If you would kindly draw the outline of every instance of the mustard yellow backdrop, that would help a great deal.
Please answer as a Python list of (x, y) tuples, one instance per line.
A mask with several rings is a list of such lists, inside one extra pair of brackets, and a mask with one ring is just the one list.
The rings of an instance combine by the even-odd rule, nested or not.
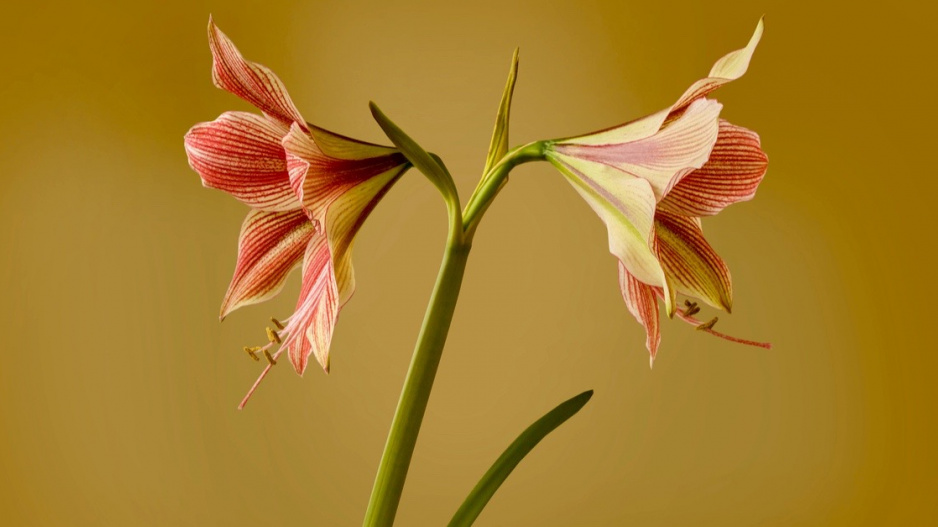
[(412, 171), (387, 195), (361, 233), (355, 255), (359, 289), (338, 320), (330, 375), (313, 368), (301, 379), (285, 364), (276, 368), (244, 412), (235, 407), (260, 370), (240, 348), (263, 341), (266, 319), (290, 314), (299, 284), (295, 275), (276, 300), (239, 311), (219, 325), (216, 314), (234, 266), (237, 235), (246, 208), (223, 193), (204, 189), (186, 163), (182, 139), (190, 125), (248, 105), (211, 86), (206, 27), (210, 12), (248, 57), (276, 70), (309, 120), (351, 136), (385, 143), (366, 106), (373, 99), (408, 132), (447, 161), (465, 198), (478, 178), (512, 51), (520, 45), (521, 64), (512, 119), (512, 144), (582, 133), (624, 122), (668, 106), (720, 56), (745, 44), (761, 14), (767, 30), (747, 76), (716, 94), (730, 120), (760, 132), (771, 166), (755, 201), (734, 206), (703, 226), (732, 269), (736, 293), (733, 315), (720, 317), (721, 330), (774, 343), (773, 351), (737, 346), (697, 332), (679, 321), (665, 322), (660, 358), (650, 371), (642, 331), (621, 300), (603, 225), (551, 166), (541, 164), (519, 168), (481, 226), (398, 518), (400, 526), (442, 525), (495, 457), (525, 426), (564, 399), (591, 387), (597, 394), (585, 409), (541, 444), (497, 493), (477, 525), (699, 526), (920, 525), (936, 521), (936, 475), (935, 214), (934, 10), (921, 4), (796, 1), (362, 2), (90, 2), (8, 2), (0, 10), (0, 273), (2, 356), (0, 375), (0, 521), (3, 525), (358, 526), (446, 237), (445, 210), (431, 184)]

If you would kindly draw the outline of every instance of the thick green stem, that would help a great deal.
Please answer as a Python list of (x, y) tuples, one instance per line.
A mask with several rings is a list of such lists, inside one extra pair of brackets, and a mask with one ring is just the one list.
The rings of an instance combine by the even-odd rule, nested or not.
[(451, 229), (445, 254), (422, 326), (380, 463), (363, 525), (367, 527), (390, 527), (393, 523), (421, 424), (431, 391), (455, 308), (471, 245), (463, 241), (461, 216), (457, 207), (455, 213), (460, 221), (455, 222), (451, 211)]

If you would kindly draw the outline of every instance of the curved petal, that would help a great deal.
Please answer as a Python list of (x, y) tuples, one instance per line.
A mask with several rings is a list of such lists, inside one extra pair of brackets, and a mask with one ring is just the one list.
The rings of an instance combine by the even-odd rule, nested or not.
[(307, 367), (309, 355), (313, 355), (325, 371), (329, 372), (329, 352), (334, 328), (339, 312), (338, 295), (329, 246), (326, 238), (320, 232), (312, 237), (306, 248), (303, 263), (303, 277), (301, 290), (295, 312), (290, 318), (284, 330), (287, 335), (282, 345), (288, 352), (292, 363), (297, 372), (302, 375)]
[[(668, 299), (672, 296), (663, 270), (655, 254), (653, 224), (655, 205), (655, 197), (650, 184), (646, 180), (634, 177), (611, 167), (552, 152), (548, 156), (548, 160), (557, 167), (580, 195), (600, 217), (607, 227), (610, 252), (619, 259), (629, 272), (639, 280), (649, 285), (661, 287), (668, 291)], [(666, 305), (669, 314), (673, 312), (673, 303), (667, 300)]]
[(210, 16), (208, 28), (209, 45), (213, 56), (212, 78), (215, 85), (249, 102), (269, 116), (287, 125), (294, 121), (305, 125), (304, 119), (296, 108), (282, 82), (271, 70), (264, 66), (245, 59), (230, 39), (216, 26)]
[(371, 212), (380, 200), (407, 169), (405, 164), (382, 173), (350, 189), (329, 206), (324, 223), (332, 255), (340, 305), (344, 305), (354, 292), (355, 284), (354, 273), (351, 263), (351, 251), (355, 236)]
[(761, 148), (759, 136), (752, 131), (721, 119), (718, 138), (708, 161), (704, 166), (681, 179), (657, 205), (661, 209), (688, 216), (705, 216), (714, 215), (733, 203), (752, 199), (767, 170), (768, 161), (766, 155)]
[[(321, 220), (332, 203), (355, 187), (375, 178), (383, 178), (400, 173), (407, 160), (395, 150), (350, 140), (344, 141), (340, 135), (328, 133), (330, 149), (341, 150), (348, 157), (344, 158), (332, 157), (324, 153), (312, 136), (295, 124), (283, 139), (283, 146), (287, 153), (287, 164), (290, 181), (303, 206), (308, 210), (311, 218)], [(326, 137), (322, 129), (317, 129), (317, 137)], [(377, 152), (378, 157), (366, 157)]]
[(280, 141), (288, 130), (287, 126), (263, 116), (242, 112), (225, 112), (214, 121), (195, 125), (186, 135), (184, 141), (190, 166), (200, 175), (204, 186), (224, 191), (255, 209), (274, 211), (295, 210), (301, 207), (290, 184), (286, 162), (286, 156)]
[(730, 274), (726, 265), (705, 239), (702, 232), (695, 221), (691, 218), (658, 210), (655, 217), (655, 230), (657, 238), (657, 250), (660, 262), (667, 276), (674, 284), (677, 292), (699, 298), (710, 305), (730, 312), (732, 303), (732, 288)]
[(644, 328), (646, 332), (646, 347), (650, 354), (650, 365), (653, 365), (661, 339), (658, 307), (655, 289), (643, 283), (630, 274), (624, 265), (620, 261), (619, 268), (619, 282), (621, 293), (629, 311)]
[(274, 296), (282, 289), (286, 276), (299, 263), (305, 248), (314, 231), (313, 225), (302, 210), (286, 212), (272, 212), (251, 210), (242, 225), (239, 243), (238, 260), (234, 274), (221, 307), (221, 318), (239, 307), (264, 301)]
[(698, 81), (688, 88), (671, 110), (672, 112), (676, 112), (686, 107), (694, 101), (703, 97), (722, 86), (741, 77), (747, 70), (752, 56), (763, 34), (764, 28), (764, 20), (760, 19), (755, 30), (748, 43), (744, 48), (734, 51), (720, 58), (713, 66), (708, 77)]
[(618, 133), (604, 132), (606, 144), (568, 142), (555, 144), (553, 148), (562, 154), (608, 165), (648, 181), (651, 185), (657, 200), (661, 199), (683, 176), (705, 164), (717, 139), (719, 126), (719, 115), (722, 105), (714, 100), (702, 99), (693, 102), (681, 116), (659, 131), (641, 139), (633, 139), (642, 136), (647, 132), (643, 124), (638, 133), (633, 133), (630, 124), (617, 128)]

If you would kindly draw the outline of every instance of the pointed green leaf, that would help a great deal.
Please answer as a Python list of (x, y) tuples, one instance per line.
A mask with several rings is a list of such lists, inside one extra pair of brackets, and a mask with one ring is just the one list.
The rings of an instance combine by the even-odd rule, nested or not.
[(525, 430), (504, 452), (484, 475), (460, 507), (449, 524), (449, 527), (467, 527), (471, 526), (499, 487), (525, 456), (547, 435), (579, 411), (592, 397), (594, 391), (588, 390), (562, 403), (539, 419)]
[(519, 50), (516, 48), (513, 55), (512, 62), (508, 78), (500, 104), (496, 118), (495, 126), (492, 137), (483, 174), (487, 174), (496, 163), (504, 156), (508, 149), (509, 129), (509, 120), (511, 101), (517, 75), (519, 56)]
[(374, 102), (370, 102), (369, 105), (374, 118), (390, 140), (412, 164), (434, 183), (446, 198), (452, 198), (456, 196), (456, 188), (452, 178), (443, 166), (393, 122), (380, 110)]

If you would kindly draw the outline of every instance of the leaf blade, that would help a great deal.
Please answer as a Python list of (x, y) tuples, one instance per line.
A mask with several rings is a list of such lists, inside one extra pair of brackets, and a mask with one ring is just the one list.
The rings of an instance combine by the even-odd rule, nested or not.
[(450, 522), (449, 527), (470, 527), (497, 490), (526, 455), (545, 437), (575, 414), (589, 401), (593, 394), (593, 390), (588, 390), (562, 403), (533, 423), (514, 440), (483, 476), (467, 497)]

